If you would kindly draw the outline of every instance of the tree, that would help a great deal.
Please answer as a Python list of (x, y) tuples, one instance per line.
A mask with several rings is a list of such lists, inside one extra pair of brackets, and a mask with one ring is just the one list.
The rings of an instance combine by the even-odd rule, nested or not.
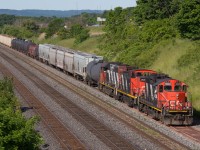
[(26, 29), (31, 31), (36, 32), (38, 31), (39, 27), (35, 22), (31, 20), (28, 20), (22, 23), (24, 24), (22, 26), (26, 28)]
[(70, 31), (71, 37), (75, 37), (80, 34), (83, 29), (83, 25), (82, 27), (80, 24), (77, 24), (73, 25), (70, 29)]
[(78, 44), (84, 41), (88, 38), (89, 38), (89, 30), (85, 29), (82, 29), (80, 33), (79, 34), (75, 36), (75, 44)]
[(76, 24), (72, 26), (70, 30), (71, 37), (75, 38), (75, 39), (74, 43), (77, 44), (81, 43), (82, 42), (88, 38), (89, 36), (89, 30), (88, 30), (84, 28), (80, 24)]
[(58, 35), (60, 39), (67, 39), (71, 37), (70, 30), (68, 29), (62, 28), (58, 31)]
[(36, 33), (29, 30), (25, 29), (27, 28), (22, 27), (7, 25), (5, 25), (2, 30), (2, 33), (5, 34), (20, 38), (25, 38), (23, 39), (28, 38), (30, 38)]
[(199, 29), (200, 21), (200, 1), (194, 0), (185, 0), (181, 6), (181, 9), (177, 15), (177, 22), (176, 20), (177, 26), (178, 28), (182, 36), (182, 37), (189, 38), (195, 40), (200, 39), (200, 27)]
[(4, 14), (0, 15), (0, 26), (7, 25), (11, 25), (12, 24), (16, 21), (16, 17), (13, 15), (9, 15)]
[(19, 108), (19, 105), (15, 96), (13, 91), (12, 80), (5, 78), (4, 80), (0, 80), (0, 149), (3, 150), (8, 150), (6, 149), (12, 150), (16, 149), (25, 150), (33, 150), (38, 149), (40, 145), (42, 142), (41, 136), (34, 130), (34, 125), (37, 121), (38, 123), (38, 118), (36, 117), (26, 120), (22, 114)]
[(174, 15), (179, 11), (180, 5), (182, 2), (182, 0), (138, 0), (136, 8), (134, 10), (134, 14), (136, 22), (140, 23), (139, 24), (143, 23), (148, 20), (157, 19), (163, 19), (168, 18)]
[(59, 18), (56, 18), (50, 22), (46, 31), (46, 38), (50, 37), (54, 34), (58, 32), (61, 28), (64, 28), (64, 20)]

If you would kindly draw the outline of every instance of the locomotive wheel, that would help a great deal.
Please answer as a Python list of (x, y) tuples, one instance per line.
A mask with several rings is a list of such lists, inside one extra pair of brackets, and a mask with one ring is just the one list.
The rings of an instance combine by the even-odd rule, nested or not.
[(145, 110), (144, 111), (147, 116), (149, 115), (149, 110), (148, 106), (145, 106), (144, 108)]
[(164, 109), (162, 109), (161, 118), (161, 120), (163, 124), (168, 126), (169, 125), (171, 124), (171, 119), (168, 117), (167, 117)]
[(132, 98), (128, 98), (128, 106), (132, 108), (134, 105)]
[(77, 80), (79, 80), (79, 76), (78, 75), (76, 76)]
[(100, 84), (98, 84), (98, 89), (101, 91), (103, 91), (103, 86)]
[(170, 118), (167, 117), (163, 115), (161, 116), (162, 120), (162, 123), (165, 125), (169, 126), (171, 121)]

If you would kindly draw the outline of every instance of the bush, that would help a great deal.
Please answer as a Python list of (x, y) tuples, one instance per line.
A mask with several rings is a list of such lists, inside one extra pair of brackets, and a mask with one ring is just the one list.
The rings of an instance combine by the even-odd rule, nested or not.
[(20, 38), (24, 38), (24, 39), (33, 37), (36, 33), (26, 29), (25, 27), (18, 27), (7, 25), (3, 27), (2, 32), (4, 34), (10, 35), (16, 37)]
[(42, 140), (40, 136), (34, 129), (34, 125), (37, 121), (38, 123), (38, 118), (36, 117), (31, 118), (27, 120), (25, 119), (20, 110), (15, 96), (14, 95), (12, 84), (12, 80), (5, 78), (4, 80), (0, 81), (0, 149), (14, 149), (12, 150), (17, 149), (23, 150), (28, 149), (33, 150), (38, 149), (40, 145), (42, 142)]
[(88, 37), (89, 39), (89, 30), (85, 29), (84, 29), (79, 33), (81, 34), (78, 34), (75, 38), (75, 39), (74, 43), (77, 44), (81, 43), (87, 39)]

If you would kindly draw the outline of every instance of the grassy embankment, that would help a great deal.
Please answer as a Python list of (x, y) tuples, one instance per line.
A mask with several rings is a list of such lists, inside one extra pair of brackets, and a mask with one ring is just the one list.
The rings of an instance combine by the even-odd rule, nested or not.
[[(200, 113), (200, 69), (196, 69), (196, 68), (200, 68), (200, 64), (199, 61), (190, 61), (185, 65), (180, 65), (183, 58), (186, 58), (186, 63), (188, 58), (187, 56), (190, 52), (199, 47), (197, 43), (187, 40), (177, 39), (175, 40), (171, 40), (163, 41), (154, 46), (153, 50), (158, 51), (158, 55), (157, 59), (154, 60), (153, 65), (149, 68), (151, 69), (168, 74), (172, 77), (186, 82), (189, 86), (189, 92), (191, 93), (192, 97), (190, 96), (192, 100), (194, 108)], [(99, 51), (98, 45), (99, 43), (98, 35), (103, 33), (102, 28), (96, 27), (91, 27), (90, 29), (90, 33), (91, 37), (82, 43), (78, 45), (74, 45), (74, 39), (60, 40), (58, 38), (46, 39), (48, 40), (42, 39), (43, 40), (34, 39), (39, 43), (50, 43), (67, 47), (74, 49), (92, 53), (95, 53)], [(200, 50), (200, 45), (199, 48)]]
[(90, 37), (85, 41), (77, 45), (74, 45), (74, 38), (62, 40), (58, 39), (60, 38), (54, 37), (48, 39), (44, 39), (44, 34), (40, 35), (40, 37), (34, 38), (33, 41), (37, 43), (49, 43), (66, 47), (73, 49), (82, 51), (92, 53), (97, 53), (95, 52), (99, 51), (98, 45), (99, 43), (99, 36), (105, 33), (102, 31), (102, 27), (88, 27), (90, 31)]

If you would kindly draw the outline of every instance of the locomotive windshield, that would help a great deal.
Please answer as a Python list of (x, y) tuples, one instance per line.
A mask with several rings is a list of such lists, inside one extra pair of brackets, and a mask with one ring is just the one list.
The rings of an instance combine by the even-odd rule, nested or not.
[(172, 91), (172, 86), (170, 85), (165, 85), (164, 88), (165, 91)]
[(174, 90), (174, 91), (178, 92), (181, 91), (181, 86), (179, 85), (175, 85)]

